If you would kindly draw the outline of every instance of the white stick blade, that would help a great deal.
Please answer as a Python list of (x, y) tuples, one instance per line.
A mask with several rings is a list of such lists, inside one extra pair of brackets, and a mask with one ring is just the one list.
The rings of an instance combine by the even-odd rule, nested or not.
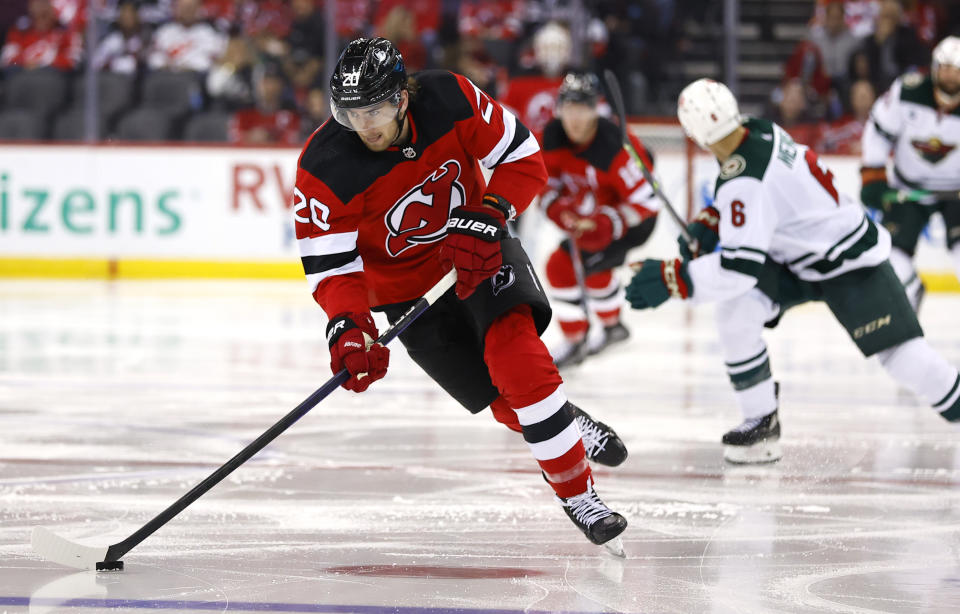
[(34, 551), (46, 560), (72, 568), (90, 570), (95, 569), (96, 563), (103, 561), (106, 557), (108, 548), (82, 545), (68, 540), (43, 527), (34, 527), (31, 543)]

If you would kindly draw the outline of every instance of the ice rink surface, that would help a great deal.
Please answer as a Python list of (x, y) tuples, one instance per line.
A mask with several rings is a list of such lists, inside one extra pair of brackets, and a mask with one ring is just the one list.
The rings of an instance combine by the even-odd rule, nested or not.
[[(73, 571), (39, 559), (29, 547), (31, 527), (42, 524), (71, 539), (104, 546), (120, 541), (200, 481), (329, 378), (323, 315), (300, 283), (3, 281), (0, 288), (0, 612), (66, 613), (175, 611), (508, 613), (521, 612), (737, 613), (822, 612), (957, 613), (960, 603), (960, 432), (889, 380), (875, 362), (864, 360), (822, 304), (791, 311), (768, 337), (773, 372), (781, 384), (784, 459), (776, 465), (750, 468), (724, 465), (718, 438), (740, 420), (718, 351), (710, 309), (679, 305), (627, 315), (631, 341), (565, 374), (569, 398), (618, 429), (631, 451), (623, 467), (595, 470), (598, 493), (631, 522), (624, 539), (628, 559), (619, 561), (585, 540), (556, 505), (521, 437), (494, 422), (488, 411), (471, 417), (418, 371), (398, 344), (393, 347), (390, 374), (361, 396), (340, 389), (245, 466), (124, 557), (127, 571), (109, 574)], [(960, 296), (931, 295), (920, 317), (933, 345), (960, 365)]]

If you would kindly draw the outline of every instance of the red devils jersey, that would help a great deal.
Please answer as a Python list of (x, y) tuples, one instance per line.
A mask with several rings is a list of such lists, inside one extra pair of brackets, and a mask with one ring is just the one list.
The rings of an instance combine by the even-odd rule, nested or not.
[(51, 30), (43, 32), (30, 27), (22, 29), (10, 28), (6, 42), (0, 55), (0, 65), (5, 66), (15, 65), (30, 68), (50, 66), (62, 70), (74, 69), (80, 55), (81, 39), (77, 34), (57, 25)]
[[(546, 175), (538, 142), (516, 118), (464, 77), (444, 71), (425, 71), (415, 76), (419, 86), (407, 110), (411, 129), (410, 143), (381, 152), (369, 151), (356, 135), (331, 119), (318, 129), (306, 144), (299, 161), (294, 198), (295, 226), (304, 269), (314, 297), (330, 316), (349, 311), (366, 311), (370, 307), (417, 299), (443, 276), (438, 254), (452, 208), (468, 204), (479, 204), (485, 192), (499, 194), (521, 212), (544, 187)], [(494, 169), (487, 187), (479, 165)]]
[[(614, 239), (620, 238), (628, 227), (634, 226), (658, 212), (660, 205), (648, 183), (644, 180), (642, 172), (624, 148), (619, 127), (605, 117), (599, 117), (597, 133), (591, 144), (581, 147), (569, 142), (559, 119), (552, 120), (545, 128), (543, 139), (544, 159), (549, 176), (549, 183), (541, 201), (547, 212), (553, 206), (572, 205), (579, 216), (588, 216), (602, 209), (615, 220)], [(635, 136), (629, 135), (634, 148), (643, 159), (648, 168), (653, 172), (653, 163), (650, 154)]]

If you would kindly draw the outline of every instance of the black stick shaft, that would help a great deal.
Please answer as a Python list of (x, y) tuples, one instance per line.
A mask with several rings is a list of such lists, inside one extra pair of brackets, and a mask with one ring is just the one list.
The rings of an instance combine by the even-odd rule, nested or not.
[[(123, 541), (112, 545), (108, 548), (105, 562), (116, 561), (164, 525), (262, 449), (306, 414), (350, 377), (347, 369), (342, 369), (285, 416), (213, 473)], [(455, 272), (451, 271), (378, 338), (376, 342), (385, 345), (401, 333), (451, 286), (455, 280)]]
[(604, 73), (604, 78), (620, 122), (620, 126), (623, 145), (634, 162), (640, 169), (645, 179), (651, 187), (656, 195), (663, 203), (668, 213), (677, 225), (684, 240), (693, 253), (698, 253), (698, 243), (689, 233), (686, 227), (686, 221), (679, 215), (663, 192), (660, 185), (632, 144), (627, 133), (626, 113), (622, 95), (616, 75), (608, 68)]
[(585, 316), (587, 325), (587, 331), (585, 339), (589, 336), (591, 320), (587, 294), (586, 279), (586, 274), (581, 252), (574, 236), (571, 234), (568, 239), (569, 243), (569, 254), (572, 261), (575, 276), (580, 292), (580, 304)]

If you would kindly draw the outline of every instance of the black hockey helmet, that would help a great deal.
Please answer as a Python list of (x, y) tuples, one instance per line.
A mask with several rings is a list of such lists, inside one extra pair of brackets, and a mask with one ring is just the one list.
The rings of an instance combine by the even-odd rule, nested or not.
[(601, 91), (599, 78), (595, 74), (587, 72), (571, 72), (566, 74), (560, 86), (558, 94), (558, 105), (567, 102), (572, 102), (590, 105), (595, 105), (600, 97)]
[(380, 37), (374, 38), (359, 38), (349, 43), (342, 52), (330, 80), (330, 90), (333, 103), (340, 108), (358, 108), (380, 103), (394, 97), (398, 100), (400, 91), (406, 88), (407, 77), (402, 55), (390, 41)]

